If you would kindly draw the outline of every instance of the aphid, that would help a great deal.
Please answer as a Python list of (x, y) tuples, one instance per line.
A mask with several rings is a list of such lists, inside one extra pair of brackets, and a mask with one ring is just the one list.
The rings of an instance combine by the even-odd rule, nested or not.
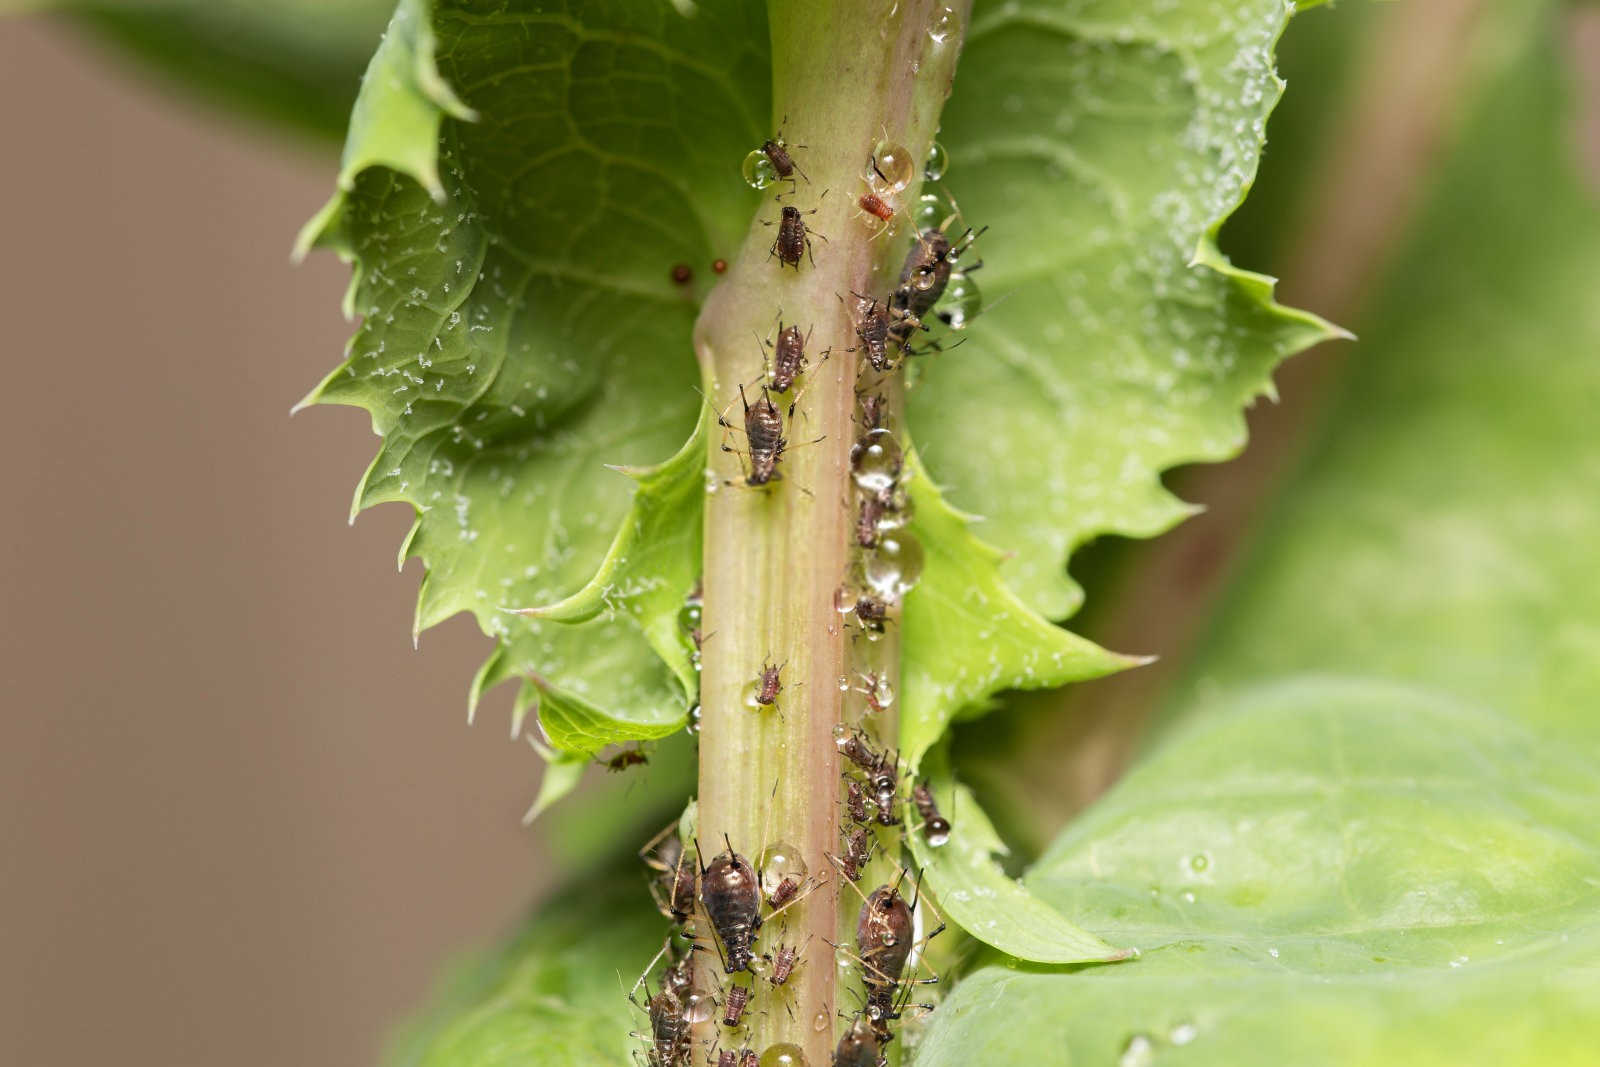
[(741, 1050), (738, 1063), (738, 1067), (758, 1067), (759, 1060), (757, 1054), (753, 1049), (746, 1048)]
[(838, 865), (849, 881), (854, 882), (858, 881), (866, 864), (870, 861), (874, 843), (874, 839), (870, 830), (864, 825), (855, 828), (847, 837), (845, 853), (839, 860)]
[(888, 607), (885, 602), (868, 594), (862, 594), (857, 600), (853, 610), (863, 628), (880, 634), (884, 631)]
[[(942, 228), (924, 229), (907, 254), (892, 301), (895, 307), (918, 319), (926, 315), (944, 294), (950, 280), (953, 264), (988, 227), (975, 231), (970, 229), (953, 245)], [(979, 262), (966, 270), (974, 271), (982, 266)]]
[(784, 664), (773, 665), (769, 662), (763, 665), (759, 679), (757, 691), (754, 698), (759, 705), (770, 706), (774, 704), (782, 690), (781, 674)]
[[(629, 1002), (646, 1010), (651, 1029), (649, 1038), (651, 1045), (648, 1055), (649, 1067), (679, 1067), (689, 1056), (691, 1031), (685, 1010), (687, 987), (673, 976), (678, 968), (669, 969), (660, 990), (655, 995), (649, 995), (647, 981), (650, 971), (668, 950), (669, 945), (663, 945), (662, 949), (646, 968), (628, 995)], [(635, 996), (642, 985), (646, 991), (646, 1003), (641, 1006)]]
[(862, 211), (873, 216), (886, 223), (891, 221), (896, 213), (892, 206), (874, 193), (868, 193), (861, 196), (858, 200), (858, 205)]
[(803, 215), (816, 213), (816, 209), (803, 213), (793, 206), (785, 205), (781, 210), (778, 232), (768, 256), (777, 256), (780, 260), (780, 266), (792, 266), (798, 271), (802, 256), (808, 257), (815, 266), (810, 237), (815, 236), (826, 241), (826, 236), (811, 230), (806, 224)]
[(686, 954), (679, 961), (662, 974), (662, 990), (673, 994), (682, 1000), (692, 992), (694, 981), (693, 954)]
[(805, 348), (810, 334), (802, 335), (797, 325), (783, 327), (780, 319), (778, 337), (774, 350), (771, 375), (771, 389), (781, 395), (789, 390), (797, 376), (805, 369), (807, 362)]
[(801, 881), (791, 875), (782, 879), (767, 898), (767, 903), (770, 910), (777, 911), (795, 899), (801, 887)]
[[(782, 476), (777, 467), (788, 443), (783, 434), (782, 417), (764, 387), (756, 405), (751, 405), (746, 397), (741, 383), (739, 391), (744, 410), (744, 431), (749, 447), (750, 468), (744, 483), (755, 488), (779, 480)], [(723, 442), (722, 451), (743, 455), (741, 451)], [(723, 416), (719, 415), (719, 423), (726, 429), (733, 429)]]
[(832, 1067), (880, 1067), (883, 1057), (879, 1041), (873, 1029), (863, 1017), (858, 1016), (851, 1026), (840, 1039), (833, 1054)]
[(648, 764), (649, 760), (647, 755), (639, 748), (626, 748), (604, 761), (607, 770), (614, 773), (624, 771), (630, 767)]
[(889, 308), (877, 300), (853, 293), (857, 300), (858, 319), (855, 331), (870, 365), (879, 372), (886, 372), (893, 369), (893, 360), (889, 354), (888, 345), (890, 322)]
[(729, 842), (726, 851), (715, 857), (709, 866), (702, 868), (700, 878), (700, 901), (724, 951), (723, 961), (726, 973), (731, 974), (746, 970), (753, 957), (752, 944), (761, 926), (760, 906), (761, 898), (758, 876), (748, 860), (736, 853)]
[(674, 265), (671, 271), (671, 277), (674, 282), (681, 285), (689, 283), (692, 280), (693, 274), (691, 267), (685, 263), (679, 263)]
[(854, 823), (865, 824), (870, 821), (865, 790), (860, 784), (851, 780), (847, 785), (847, 810), (850, 818)]
[(774, 987), (783, 986), (795, 970), (801, 950), (792, 945), (784, 945), (780, 944), (773, 955), (769, 958), (771, 965), (769, 980)]
[(884, 884), (871, 892), (861, 908), (856, 931), (857, 950), (864, 967), (863, 981), (868, 993), (868, 1016), (876, 1023), (882, 1014), (884, 990), (891, 1005), (914, 942), (912, 909), (895, 885)]
[(682, 925), (693, 915), (696, 886), (695, 861), (691, 853), (685, 850), (676, 832), (677, 824), (668, 825), (640, 850), (639, 855), (646, 864), (658, 873), (651, 883), (651, 892), (662, 914)]
[(730, 1027), (737, 1027), (747, 1006), (750, 996), (750, 988), (732, 983), (725, 994), (723, 1020), (723, 1025)]
[[(792, 176), (797, 172), (809, 183), (809, 179), (795, 163), (788, 150), (790, 146), (783, 140), (781, 123), (779, 133), (773, 138), (765, 141), (760, 149), (767, 158), (779, 178), (788, 180), (797, 187)], [(804, 148), (806, 145), (795, 145), (796, 148)]]
[(868, 709), (875, 713), (882, 713), (893, 703), (894, 694), (890, 680), (885, 676), (877, 672), (870, 672), (859, 675), (864, 686), (855, 690), (864, 695)]
[(887, 757), (873, 749), (859, 730), (839, 738), (836, 743), (841, 754), (870, 777), (879, 774), (886, 765)]
[(913, 786), (911, 794), (913, 802), (923, 822), (923, 828), (929, 843), (935, 845), (941, 844), (948, 840), (951, 830), (951, 825), (938, 810), (932, 793), (926, 784), (919, 782)]
[(718, 258), (713, 261), (712, 266), (713, 272), (719, 275), (725, 273), (727, 269), (727, 263), (724, 259)]
[(879, 543), (880, 528), (885, 512), (889, 510), (882, 498), (876, 494), (866, 494), (860, 499), (855, 527), (855, 539), (858, 546), (864, 548), (873, 548)]
[(734, 1050), (729, 1049), (725, 1050), (721, 1050), (716, 1061), (716, 1067), (737, 1067), (737, 1059), (738, 1053)]
[(862, 428), (864, 434), (876, 429), (882, 428), (886, 423), (888, 412), (888, 403), (885, 397), (880, 394), (865, 394), (858, 397), (862, 413)]

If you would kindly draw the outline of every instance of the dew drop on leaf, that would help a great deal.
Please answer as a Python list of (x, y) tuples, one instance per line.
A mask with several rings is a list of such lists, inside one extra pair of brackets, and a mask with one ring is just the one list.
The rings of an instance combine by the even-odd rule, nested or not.
[(778, 175), (770, 160), (760, 149), (750, 151), (741, 165), (742, 175), (747, 184), (758, 190), (765, 189), (778, 180)]
[(948, 161), (946, 151), (938, 141), (933, 141), (923, 165), (923, 177), (925, 181), (934, 182), (941, 180), (946, 170)]

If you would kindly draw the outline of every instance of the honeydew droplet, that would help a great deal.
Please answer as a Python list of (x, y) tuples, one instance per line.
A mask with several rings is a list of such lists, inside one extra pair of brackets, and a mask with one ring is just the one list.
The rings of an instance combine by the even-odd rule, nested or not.
[(873, 151), (873, 166), (868, 168), (868, 183), (878, 195), (899, 193), (910, 185), (915, 176), (915, 163), (909, 151), (904, 146), (888, 141), (879, 141)]
[(755, 189), (761, 190), (773, 185), (778, 179), (778, 175), (769, 158), (761, 150), (757, 149), (750, 152), (745, 158), (741, 167), (743, 177), (747, 184)]
[(948, 160), (946, 151), (939, 142), (933, 141), (923, 165), (923, 177), (925, 181), (934, 182), (941, 180), (947, 168)]
[(875, 493), (890, 489), (898, 478), (903, 462), (902, 452), (892, 433), (883, 427), (867, 432), (852, 450), (852, 475), (857, 485), (865, 491)]
[(760, 677), (747, 682), (741, 693), (741, 701), (748, 710), (759, 712), (765, 710), (771, 706), (761, 704), (758, 698), (761, 686)]
[(950, 7), (945, 7), (933, 21), (928, 31), (929, 38), (936, 43), (941, 45), (958, 33), (960, 29), (960, 22), (959, 17)]
[(942, 200), (936, 193), (928, 192), (920, 195), (912, 212), (917, 232), (938, 227), (944, 217), (946, 209)]
[(864, 572), (868, 586), (883, 599), (893, 602), (900, 600), (917, 582), (923, 566), (923, 550), (917, 539), (908, 532), (897, 531), (880, 537), (878, 545), (865, 555)]
[(798, 849), (784, 842), (778, 842), (768, 847), (763, 853), (759, 875), (763, 894), (770, 897), (785, 880), (792, 879), (797, 883), (803, 882), (807, 874), (807, 866)]
[(762, 1054), (759, 1060), (759, 1067), (808, 1067), (808, 1061), (800, 1047), (789, 1042), (782, 1042), (768, 1047)]
[(702, 1023), (708, 1021), (713, 1015), (715, 1008), (713, 1000), (710, 996), (695, 992), (691, 992), (684, 999), (682, 1012), (684, 1020), (693, 1023)]

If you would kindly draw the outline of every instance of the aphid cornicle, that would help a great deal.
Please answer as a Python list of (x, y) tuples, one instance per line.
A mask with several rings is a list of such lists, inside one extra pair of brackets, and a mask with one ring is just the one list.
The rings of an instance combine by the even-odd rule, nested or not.
[(883, 1055), (876, 1034), (865, 1018), (858, 1016), (838, 1042), (833, 1056), (832, 1067), (880, 1067)]
[(738, 1026), (748, 1004), (750, 995), (750, 988), (732, 983), (725, 994), (723, 1024), (731, 1028)]
[(758, 876), (748, 860), (736, 853), (730, 845), (701, 871), (700, 901), (724, 951), (724, 968), (730, 974), (746, 970), (753, 957), (752, 946), (762, 923), (760, 914), (761, 896)]

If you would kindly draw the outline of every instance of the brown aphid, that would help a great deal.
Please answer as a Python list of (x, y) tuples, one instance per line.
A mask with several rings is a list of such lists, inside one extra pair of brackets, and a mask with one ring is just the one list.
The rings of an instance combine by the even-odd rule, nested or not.
[(752, 946), (762, 923), (760, 914), (761, 896), (758, 877), (748, 860), (733, 851), (730, 843), (725, 851), (714, 858), (710, 865), (702, 869), (700, 879), (700, 901), (724, 951), (723, 956), (725, 971), (730, 974), (746, 970), (753, 957)]
[(626, 748), (611, 757), (603, 763), (610, 772), (616, 773), (624, 771), (630, 767), (648, 764), (649, 760), (647, 755), (641, 750), (637, 748)]
[(911, 907), (894, 885), (885, 884), (877, 888), (868, 896), (859, 913), (856, 934), (858, 954), (865, 965), (864, 981), (870, 995), (875, 987), (887, 987), (892, 991), (898, 984), (913, 945), (913, 919)]
[(888, 348), (891, 320), (888, 306), (876, 300), (854, 293), (858, 302), (858, 318), (855, 331), (870, 365), (879, 372), (887, 372), (893, 369), (894, 363)]
[[(782, 479), (777, 467), (788, 445), (783, 433), (782, 417), (764, 387), (761, 396), (754, 405), (749, 403), (741, 383), (739, 391), (744, 408), (744, 431), (749, 447), (750, 469), (745, 478), (745, 484), (756, 488)], [(719, 416), (719, 423), (725, 428), (731, 428), (724, 417)], [(739, 452), (725, 443), (722, 447), (724, 451)]]
[(696, 891), (696, 875), (695, 862), (691, 853), (686, 851), (671, 825), (641, 850), (640, 855), (647, 865), (658, 872), (649, 886), (661, 913), (680, 925), (685, 924), (693, 914)]
[(813, 235), (826, 239), (808, 228), (802, 214), (816, 214), (815, 209), (805, 213), (790, 205), (784, 205), (781, 210), (777, 235), (768, 255), (780, 258), (780, 266), (792, 266), (798, 271), (802, 256), (810, 258), (813, 266), (815, 265), (810, 239)]
[(878, 544), (882, 520), (889, 509), (879, 494), (866, 494), (860, 499), (855, 526), (855, 541), (858, 546), (864, 548), (873, 548)]
[(680, 285), (688, 284), (692, 280), (693, 274), (692, 269), (687, 263), (678, 263), (671, 268), (671, 277), (674, 282)]
[(886, 788), (881, 784), (886, 780), (891, 783), (895, 782), (892, 776), (879, 775), (875, 780), (873, 798), (877, 809), (876, 820), (881, 826), (897, 826), (902, 822), (896, 810), (896, 793), (893, 783)]
[(791, 875), (781, 881), (767, 898), (767, 903), (770, 910), (777, 911), (795, 899), (801, 887), (800, 881)]
[(651, 1067), (674, 1067), (687, 1059), (690, 1048), (690, 1027), (684, 1016), (684, 1006), (682, 1000), (671, 992), (664, 990), (649, 999), (649, 1013), (651, 1025)]
[(863, 824), (870, 822), (870, 818), (865, 791), (861, 785), (853, 780), (847, 783), (847, 811), (851, 820), (856, 823)]
[(862, 413), (862, 425), (863, 433), (882, 428), (886, 424), (888, 413), (888, 400), (880, 394), (864, 394), (859, 397), (859, 403)]
[(730, 1049), (725, 1050), (721, 1050), (716, 1061), (716, 1067), (737, 1067), (737, 1051)]
[(797, 963), (799, 951), (795, 946), (780, 944), (770, 959), (771, 967), (769, 978), (770, 983), (775, 987), (784, 985), (792, 974)]
[[(793, 177), (797, 172), (809, 183), (809, 179), (795, 163), (789, 151), (790, 147), (783, 138), (781, 126), (778, 134), (773, 138), (763, 142), (761, 150), (771, 164), (778, 177), (793, 182)], [(807, 147), (802, 144), (792, 147)]]
[(832, 1067), (880, 1067), (883, 1057), (879, 1040), (873, 1029), (864, 1018), (858, 1016), (837, 1044), (832, 1061)]
[(807, 337), (801, 333), (797, 325), (783, 327), (780, 320), (780, 328), (774, 351), (771, 379), (771, 389), (780, 394), (787, 392), (793, 384), (796, 377), (803, 371), (807, 364), (805, 349)]
[(839, 867), (851, 883), (859, 880), (866, 864), (870, 861), (874, 843), (871, 831), (864, 825), (855, 828), (847, 837), (845, 853), (840, 859)]
[(729, 1028), (738, 1026), (748, 1004), (751, 992), (749, 987), (733, 984), (728, 989), (725, 995), (722, 1023)]
[(863, 593), (857, 600), (853, 610), (858, 620), (864, 629), (879, 633), (883, 632), (888, 615), (888, 605), (880, 599)]
[(757, 703), (763, 706), (770, 706), (774, 704), (782, 690), (781, 674), (784, 664), (774, 665), (768, 663), (763, 665), (760, 676), (755, 699)]
[(943, 230), (930, 228), (922, 231), (907, 253), (892, 300), (896, 309), (904, 311), (920, 319), (929, 311), (943, 294), (948, 284), (951, 272), (951, 243)]
[(923, 829), (930, 845), (940, 845), (948, 841), (951, 830), (950, 824), (939, 811), (932, 793), (926, 784), (919, 782), (913, 786), (911, 796), (914, 804), (923, 822)]
[(890, 764), (887, 755), (872, 748), (858, 729), (838, 739), (836, 743), (842, 755), (872, 778), (882, 775)]

